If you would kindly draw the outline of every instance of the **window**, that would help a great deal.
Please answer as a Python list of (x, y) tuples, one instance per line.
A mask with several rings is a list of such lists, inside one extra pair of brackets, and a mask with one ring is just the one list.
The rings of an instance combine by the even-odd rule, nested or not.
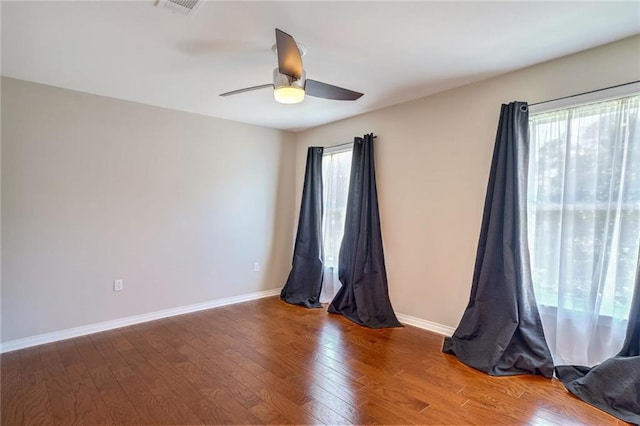
[(352, 143), (337, 149), (328, 148), (324, 151), (322, 168), (323, 172), (323, 204), (324, 208), (322, 224), (323, 234), (324, 273), (323, 286), (320, 301), (324, 303), (331, 302), (341, 285), (338, 278), (338, 257), (344, 231), (347, 200), (349, 185), (352, 155)]
[(622, 346), (632, 298), (640, 245), (640, 95), (633, 95), (530, 114), (530, 150), (528, 196), (528, 229), (534, 289), (546, 336), (556, 364), (594, 365), (615, 354)]

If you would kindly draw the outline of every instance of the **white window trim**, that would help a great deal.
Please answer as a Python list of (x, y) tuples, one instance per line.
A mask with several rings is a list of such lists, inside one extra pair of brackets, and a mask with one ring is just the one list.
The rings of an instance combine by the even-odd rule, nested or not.
[(564, 109), (573, 108), (592, 103), (602, 102), (618, 98), (636, 95), (640, 93), (640, 82), (629, 84), (623, 86), (615, 87), (584, 94), (551, 101), (528, 106), (530, 115)]
[(353, 143), (348, 143), (346, 144), (342, 144), (325, 148), (324, 147), (323, 155), (328, 155), (340, 153), (353, 150)]

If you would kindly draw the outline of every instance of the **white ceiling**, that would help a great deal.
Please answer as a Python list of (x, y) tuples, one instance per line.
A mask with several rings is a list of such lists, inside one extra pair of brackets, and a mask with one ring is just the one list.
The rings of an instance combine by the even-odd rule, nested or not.
[[(300, 130), (421, 97), (640, 33), (640, 2), (308, 2), (226, 2), (210, 1), (202, 3), (189, 18), (155, 6), (155, 0), (139, 1), (2, 2), (2, 75), (95, 94), (281, 129)], [(309, 78), (363, 92), (364, 96), (356, 102), (333, 101), (307, 97), (301, 105), (283, 105), (276, 103), (269, 89), (220, 98), (219, 93), (254, 85), (270, 83), (277, 60), (271, 49), (276, 27), (289, 33), (309, 50), (303, 61)]]

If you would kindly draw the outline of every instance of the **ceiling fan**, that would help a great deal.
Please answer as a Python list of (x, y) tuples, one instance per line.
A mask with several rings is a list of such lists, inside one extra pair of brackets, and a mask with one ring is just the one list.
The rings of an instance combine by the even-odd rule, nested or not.
[(301, 58), (304, 53), (292, 36), (276, 28), (276, 44), (274, 48), (278, 58), (278, 66), (273, 71), (273, 83), (250, 87), (220, 94), (220, 96), (228, 96), (265, 88), (273, 88), (276, 101), (288, 104), (300, 103), (306, 94), (310, 96), (327, 99), (352, 101), (360, 98), (364, 94), (307, 78), (303, 67)]

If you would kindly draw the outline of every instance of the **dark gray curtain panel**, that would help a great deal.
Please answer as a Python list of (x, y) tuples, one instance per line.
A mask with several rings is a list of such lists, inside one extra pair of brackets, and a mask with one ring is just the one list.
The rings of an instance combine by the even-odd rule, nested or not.
[(322, 286), (323, 272), (322, 222), (323, 208), (322, 196), (323, 192), (322, 171), (323, 147), (308, 147), (305, 175), (299, 219), (291, 270), (286, 283), (280, 294), (281, 299), (287, 303), (305, 306), (309, 308), (321, 308), (319, 299)]
[(361, 138), (355, 138), (346, 211), (345, 228), (339, 255), (339, 278), (342, 285), (329, 307), (328, 312), (342, 315), (354, 322), (361, 325), (373, 328), (402, 327), (394, 313), (388, 294), (388, 288), (382, 240), (375, 174), (373, 136), (369, 134)]
[(528, 127), (528, 105), (523, 102), (513, 102), (507, 105), (502, 105), (487, 190), (469, 303), (453, 336), (444, 340), (443, 352), (455, 355), (461, 362), (492, 375), (540, 374), (546, 377), (553, 377), (553, 361), (545, 339), (533, 292), (528, 247), (526, 215), (526, 192), (529, 142)]
[(556, 374), (568, 390), (582, 400), (624, 421), (640, 425), (640, 262), (637, 269), (634, 293), (626, 337), (621, 351), (615, 356), (591, 368), (579, 366), (556, 366)]

